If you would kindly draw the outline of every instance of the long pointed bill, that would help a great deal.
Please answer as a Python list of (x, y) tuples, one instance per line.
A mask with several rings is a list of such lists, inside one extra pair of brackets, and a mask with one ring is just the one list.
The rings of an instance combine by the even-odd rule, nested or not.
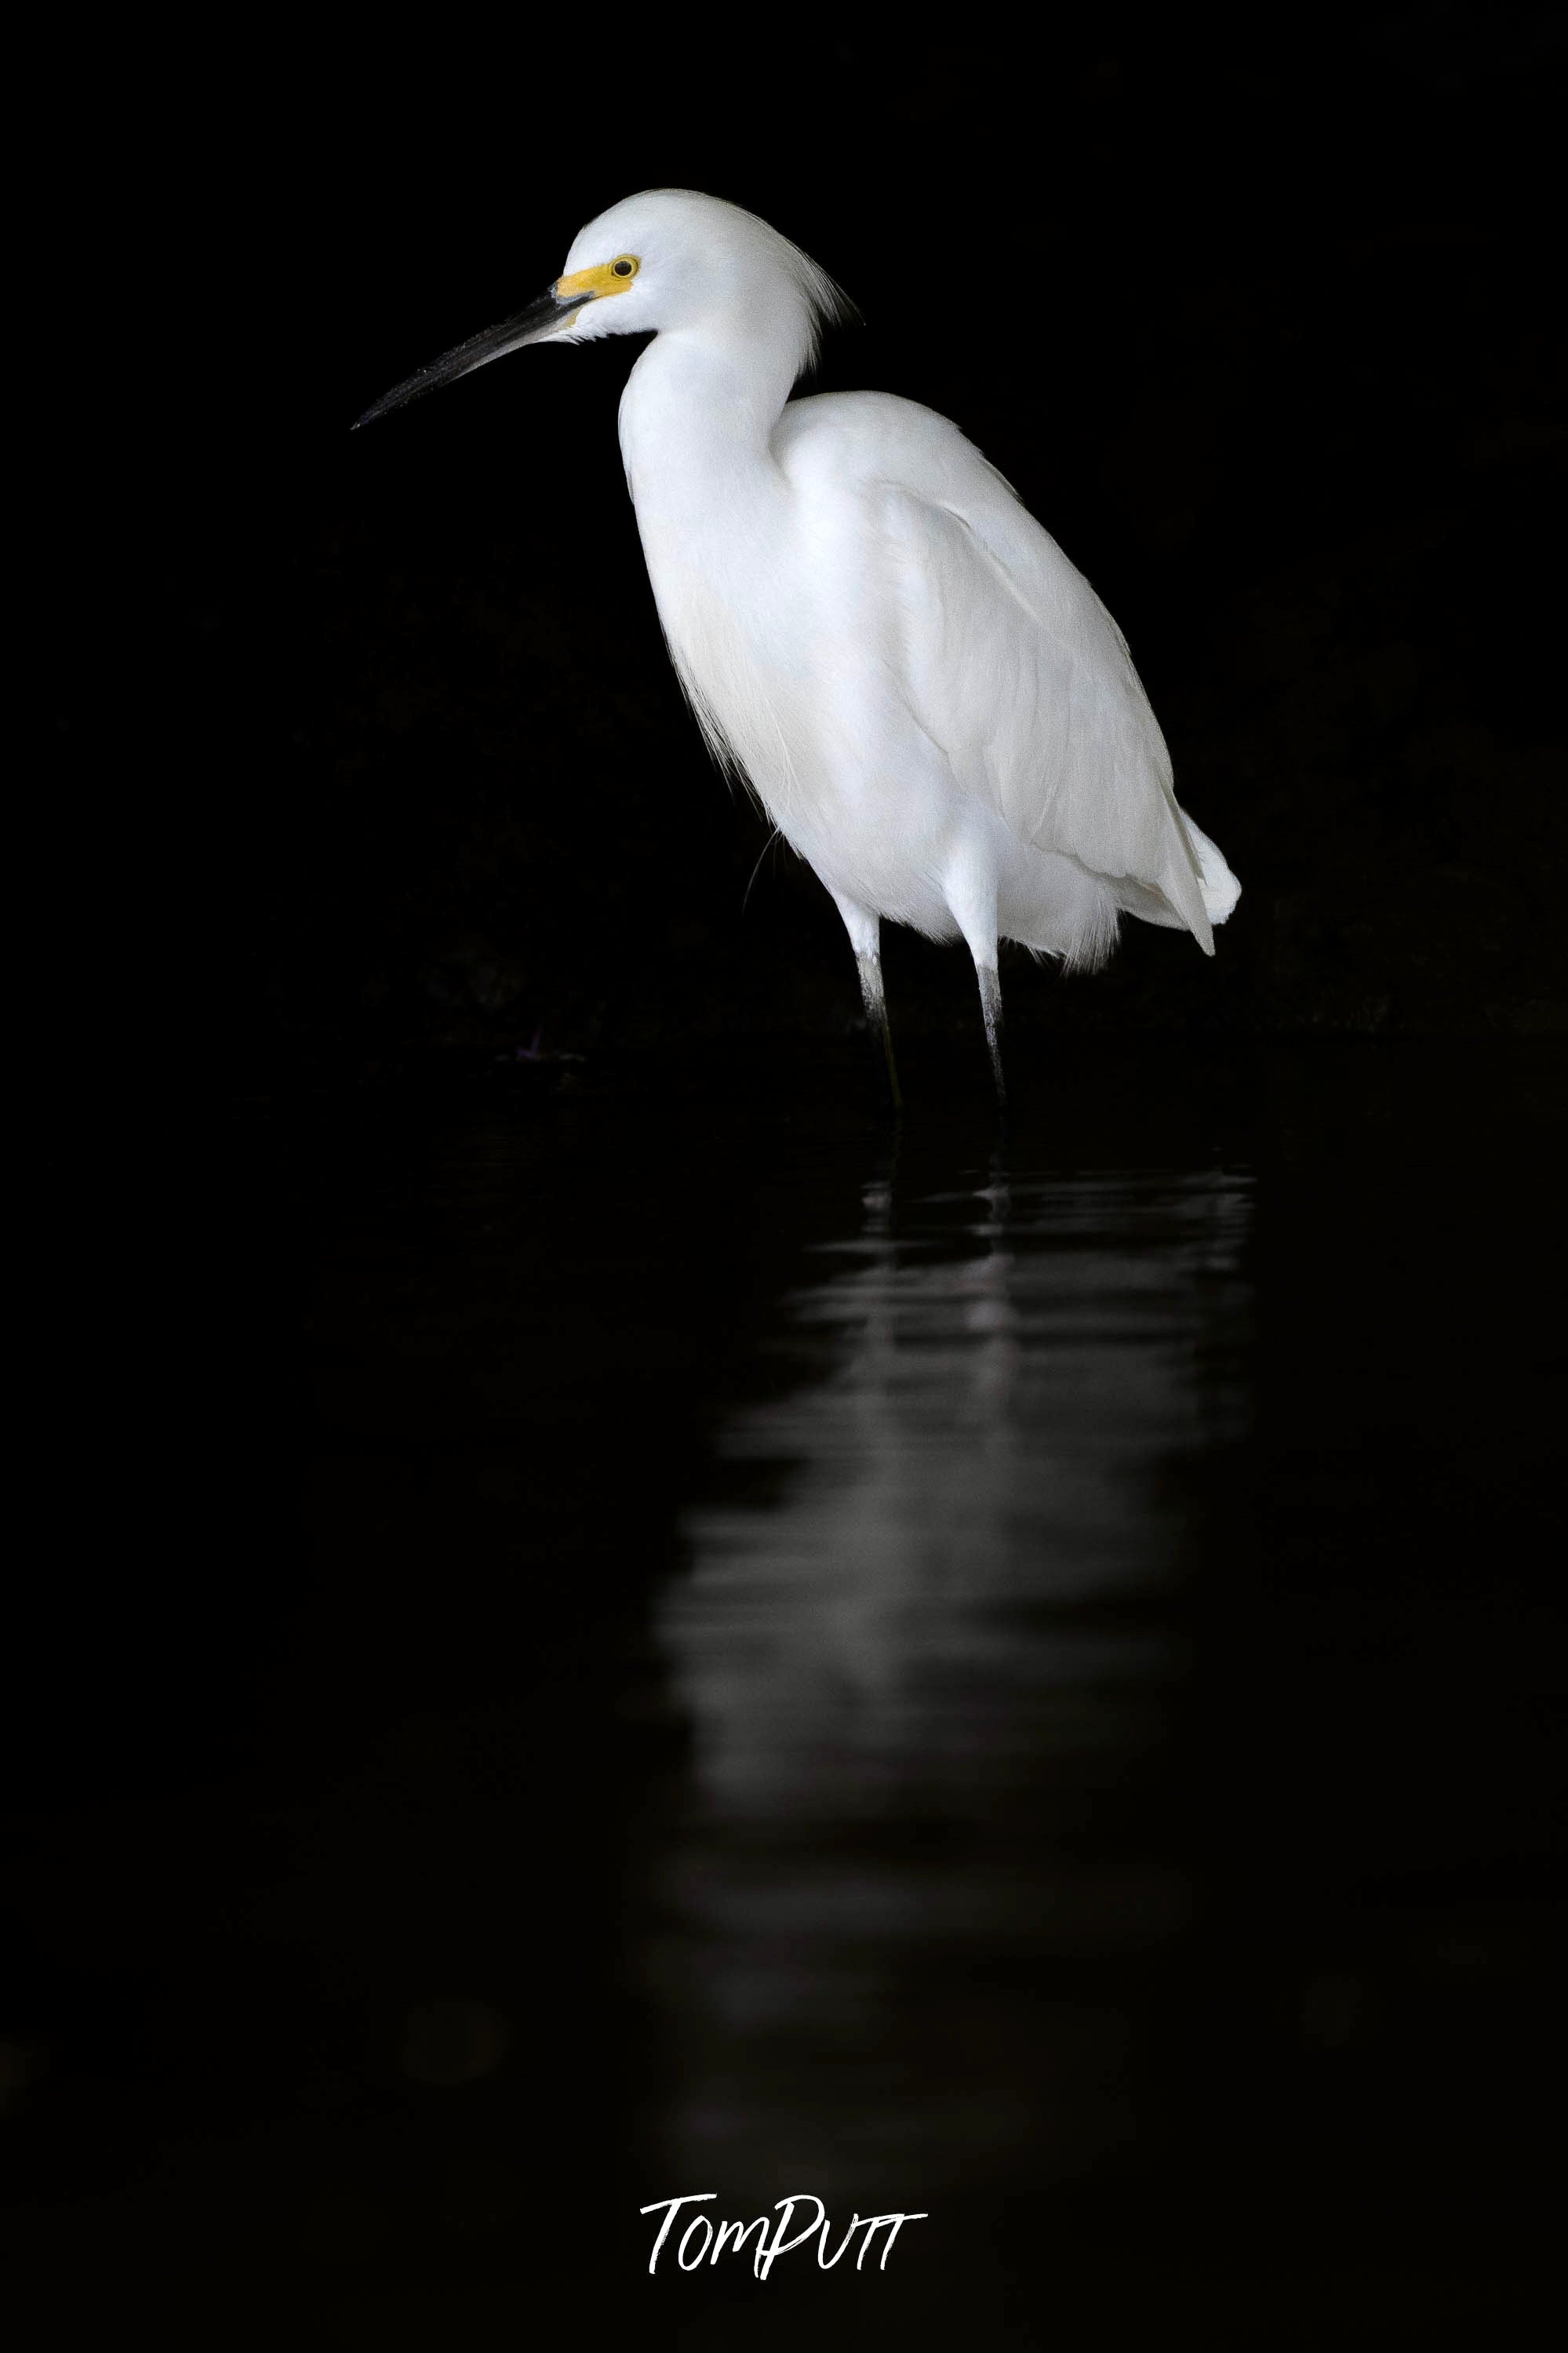
[[(595, 299), (594, 290), (581, 288), (577, 280), (561, 280), (544, 296), (510, 319), (472, 336), (383, 396), (357, 419), (354, 430), (513, 351), (539, 341), (569, 325), (587, 301)], [(556, 290), (560, 285), (570, 288), (565, 295)]]

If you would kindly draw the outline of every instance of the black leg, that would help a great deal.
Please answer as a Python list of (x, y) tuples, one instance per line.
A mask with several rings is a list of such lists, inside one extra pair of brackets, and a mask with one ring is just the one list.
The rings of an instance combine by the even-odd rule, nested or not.
[(902, 1111), (903, 1100), (896, 1070), (887, 1014), (879, 953), (857, 955), (857, 965), (868, 1023), (882, 1045), (893, 1109)]
[(1001, 1046), (1002, 1021), (1002, 1008), (998, 972), (994, 966), (979, 965), (977, 968), (987, 1040), (999, 1105), (1005, 1107), (1007, 1095)]

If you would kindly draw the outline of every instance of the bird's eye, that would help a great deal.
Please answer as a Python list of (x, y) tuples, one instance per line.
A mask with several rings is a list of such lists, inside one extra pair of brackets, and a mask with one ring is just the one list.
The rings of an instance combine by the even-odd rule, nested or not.
[(637, 273), (639, 264), (636, 259), (631, 257), (623, 257), (619, 259), (611, 265), (612, 274), (622, 279), (630, 279)]

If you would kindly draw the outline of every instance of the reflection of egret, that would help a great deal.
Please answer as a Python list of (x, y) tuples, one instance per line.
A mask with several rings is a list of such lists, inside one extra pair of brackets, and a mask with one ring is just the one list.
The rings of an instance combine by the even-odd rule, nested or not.
[[(1046, 2168), (1071, 2173), (1123, 2134), (1118, 2017), (1051, 2006), (1064, 1968), (1159, 1952), (1185, 1915), (1182, 1863), (1142, 1827), (1129, 1847), (1095, 1828), (1107, 1788), (1126, 1791), (1158, 1748), (1181, 1654), (1150, 1600), (1192, 1533), (1173, 1464), (1234, 1438), (1238, 1398), (1229, 1355), (1251, 1187), (1224, 1174), (1041, 1179), (993, 1171), (895, 1211), (888, 1184), (867, 1187), (859, 1229), (818, 1251), (819, 1276), (788, 1303), (802, 1379), (726, 1419), (721, 1451), (742, 1470), (738, 1498), (686, 1514), (691, 1566), (661, 1597), (660, 1645), (694, 1737), (690, 1810), (663, 1889), (676, 1936), (659, 1965), (688, 2079), (675, 2129), (682, 2162), (832, 2181), (857, 2198), (966, 2150), (975, 2169), (1027, 2134), (1044, 2134)], [(1023, 2055), (1050, 2074), (1049, 2116), (1035, 2117)], [(953, 2004), (943, 1989), (972, 1979), (995, 1987), (985, 2004)]]
[[(1251, 1208), (1248, 1180), (1223, 1176), (1033, 1179), (992, 1171), (969, 1190), (932, 1197), (895, 1219), (887, 1185), (867, 1187), (860, 1234), (820, 1253), (842, 1264), (790, 1303), (800, 1333), (833, 1343), (833, 1369), (788, 1397), (732, 1416), (723, 1442), (730, 1455), (792, 1466), (768, 1510), (708, 1508), (690, 1521), (694, 1571), (671, 1591), (664, 1620), (696, 1725), (702, 1776), (712, 1791), (738, 1795), (749, 1778), (813, 1780), (829, 1759), (854, 1757), (872, 1769), (858, 1789), (872, 1799), (889, 1777), (993, 1771), (1012, 1743), (1026, 1752), (1050, 1737), (1051, 1694), (1078, 1687), (1069, 1709), (1076, 1738), (1097, 1712), (1122, 1716), (1092, 1673), (1101, 1641), (1071, 1614), (1118, 1601), (1166, 1575), (1179, 1535), (1155, 1483), (1163, 1461), (1212, 1443), (1215, 1383), (1193, 1377), (1192, 1351), (1233, 1271)], [(1112, 1647), (1125, 1663), (1132, 1639), (1121, 1631)]]
[[(822, 271), (761, 220), (708, 196), (664, 189), (627, 199), (579, 232), (561, 278), (529, 309), (471, 339), (376, 402), (362, 423), (524, 343), (654, 331), (620, 405), (621, 444), (653, 587), (673, 660), (710, 744), (722, 762), (748, 779), (778, 828), (834, 896), (856, 954), (868, 1016), (887, 1044), (878, 941), (882, 917), (970, 948), (1000, 1092), (998, 938), (1010, 938), (1070, 965), (1097, 965), (1110, 950), (1122, 913), (1192, 933), (1207, 953), (1240, 888), (1218, 850), (1176, 805), (1166, 747), (1116, 623), (1003, 480), (948, 421), (883, 394), (788, 398), (842, 297)], [(1016, 286), (1020, 257), (1003, 252), (977, 259), (967, 300), (982, 306)]]

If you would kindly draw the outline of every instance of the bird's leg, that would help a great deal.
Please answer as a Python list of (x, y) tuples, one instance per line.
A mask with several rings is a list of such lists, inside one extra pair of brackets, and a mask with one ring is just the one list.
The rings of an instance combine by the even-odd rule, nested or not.
[(833, 893), (855, 954), (863, 1002), (869, 1029), (881, 1044), (893, 1109), (902, 1111), (903, 1100), (895, 1065), (887, 1013), (879, 946), (879, 919), (862, 906)]
[(999, 1105), (1005, 1107), (1007, 1096), (1001, 1046), (1002, 1024), (1002, 1006), (998, 969), (995, 965), (977, 962), (976, 969), (979, 982), (986, 1036)]
[(857, 965), (868, 1022), (882, 1046), (892, 1103), (895, 1111), (902, 1111), (903, 1103), (891, 1038), (879, 951), (867, 955), (857, 955)]
[(943, 881), (944, 897), (973, 958), (979, 984), (987, 1041), (999, 1105), (1005, 1108), (1006, 1092), (1001, 1049), (1001, 1001), (998, 966), (997, 888), (994, 871), (972, 842), (960, 845)]

